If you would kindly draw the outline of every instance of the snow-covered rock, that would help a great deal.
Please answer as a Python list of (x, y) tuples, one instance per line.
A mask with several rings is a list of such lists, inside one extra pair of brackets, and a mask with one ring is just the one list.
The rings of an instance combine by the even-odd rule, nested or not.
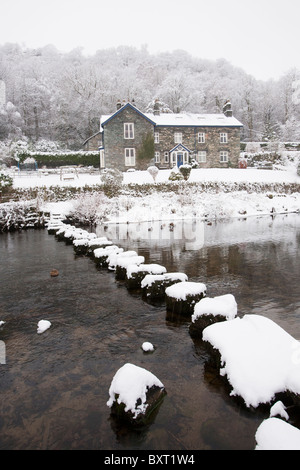
[(137, 252), (133, 250), (127, 250), (129, 251), (124, 251), (121, 253), (111, 253), (108, 257), (108, 265), (109, 269), (114, 270), (115, 270), (119, 260), (122, 258), (133, 257), (138, 256)]
[(154, 351), (154, 347), (152, 343), (148, 342), (145, 342), (142, 344), (142, 348), (144, 352), (150, 352)]
[(128, 264), (126, 271), (126, 281), (128, 289), (138, 289), (141, 287), (141, 283), (144, 277), (149, 274), (163, 274), (167, 271), (165, 267), (158, 264), (143, 264), (138, 265), (134, 264)]
[(185, 273), (175, 272), (174, 273), (156, 274), (147, 274), (143, 279), (141, 283), (141, 287), (145, 296), (149, 300), (154, 300), (165, 299), (165, 292), (166, 288), (176, 283), (180, 282), (184, 282), (188, 281), (188, 277)]
[(115, 270), (116, 274), (116, 279), (119, 280), (125, 280), (126, 278), (127, 269), (129, 265), (139, 265), (145, 262), (145, 260), (144, 256), (138, 256), (140, 255), (132, 256), (124, 256), (123, 258), (122, 253), (116, 262), (116, 266)]
[(194, 308), (195, 304), (201, 300), (202, 298), (206, 296), (206, 285), (199, 282), (195, 282), (185, 281), (183, 282), (176, 283), (169, 287), (167, 287), (165, 291), (166, 295), (166, 306), (168, 311), (175, 313), (186, 315), (192, 315)]
[(217, 296), (213, 298), (207, 297), (203, 298), (196, 304), (194, 308), (194, 312), (191, 318), (192, 322), (190, 326), (190, 332), (193, 336), (198, 335), (202, 335), (203, 329), (213, 323), (218, 321), (231, 320), (236, 317), (237, 313), (237, 304), (235, 298), (232, 294), (224, 294), (226, 295)]
[(265, 403), (271, 403), (277, 393), (288, 392), (298, 401), (300, 393), (300, 366), (299, 355), (300, 343), (273, 321), (260, 315), (253, 315), (213, 324), (203, 330), (203, 340), (209, 343), (220, 356), (220, 374), (226, 376), (232, 388), (231, 396), (241, 396), (247, 407), (255, 407)]
[(289, 416), (287, 412), (286, 413), (286, 408), (282, 402), (283, 401), (278, 401), (271, 407), (270, 412), (270, 417), (280, 416), (282, 418), (288, 421), (289, 420)]
[(255, 448), (257, 450), (300, 450), (300, 430), (279, 418), (272, 417), (263, 421), (256, 431), (255, 438), (257, 444)]
[(151, 412), (158, 404), (166, 393), (163, 383), (153, 374), (147, 370), (127, 362), (126, 364), (119, 369), (114, 376), (109, 389), (109, 399), (106, 405), (111, 408), (112, 414), (116, 415), (122, 419), (126, 419), (133, 424), (139, 424), (145, 421)]
[(110, 245), (108, 246), (94, 249), (93, 251), (93, 255), (92, 255), (95, 261), (98, 265), (107, 267), (109, 262), (108, 260), (111, 254), (116, 256), (122, 253), (123, 253), (124, 249), (119, 247), (116, 245)]
[(44, 332), (45, 331), (50, 328), (51, 324), (51, 322), (47, 320), (41, 320), (38, 322), (37, 329), (37, 333), (40, 334)]

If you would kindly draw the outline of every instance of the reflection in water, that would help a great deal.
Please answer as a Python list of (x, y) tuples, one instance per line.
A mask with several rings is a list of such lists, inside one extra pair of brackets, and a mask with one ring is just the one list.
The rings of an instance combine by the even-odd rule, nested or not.
[[(189, 334), (189, 320), (167, 316), (164, 303), (153, 305), (146, 302), (139, 292), (128, 292), (123, 282), (115, 281), (114, 273), (104, 269), (97, 269), (91, 258), (75, 256), (72, 247), (58, 241), (46, 231), (29, 231), (21, 233), (3, 234), (0, 238), (0, 277), (1, 281), (0, 320), (6, 321), (0, 328), (0, 339), (6, 345), (6, 364), (0, 364), (0, 390), (1, 396), (0, 449), (174, 449), (253, 449), (255, 445), (255, 431), (263, 418), (261, 413), (251, 413), (229, 396), (226, 384), (210, 365), (208, 354), (199, 340), (192, 340)], [(281, 217), (227, 221), (208, 225), (199, 222), (150, 224), (98, 227), (97, 234), (107, 236), (125, 249), (133, 249), (145, 256), (146, 262), (163, 264), (167, 270), (185, 272), (191, 280), (206, 283), (209, 296), (231, 293), (237, 298), (239, 315), (254, 313), (270, 317), (296, 338), (300, 337), (299, 265), (300, 221), (298, 214)], [(152, 425), (139, 431), (131, 431), (111, 419), (109, 409), (106, 405), (110, 383), (116, 371), (128, 361), (150, 370), (164, 383), (167, 392)], [(51, 320), (52, 327), (40, 336), (35, 332), (40, 319)], [(145, 340), (155, 344), (155, 352), (150, 355), (144, 353), (140, 347)], [(59, 276), (52, 279), (50, 271), (58, 268)]]

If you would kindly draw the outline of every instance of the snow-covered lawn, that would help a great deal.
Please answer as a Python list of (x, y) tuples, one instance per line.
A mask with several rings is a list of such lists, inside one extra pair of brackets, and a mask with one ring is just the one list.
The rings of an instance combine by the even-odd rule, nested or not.
[[(242, 169), (213, 169), (192, 169), (188, 182), (200, 182), (239, 183), (243, 182), (248, 183), (300, 183), (300, 178), (297, 174), (294, 168), (279, 171), (274, 170)], [(70, 180), (61, 180), (59, 173), (55, 174), (51, 173), (35, 172), (31, 174), (20, 176), (17, 172), (14, 177), (14, 188), (47, 187), (54, 186), (81, 187), (87, 185), (96, 185), (101, 184), (100, 173), (96, 172), (92, 174), (86, 173), (79, 173), (78, 177)], [(153, 179), (148, 171), (124, 172), (123, 181), (124, 184), (138, 184), (153, 183)], [(156, 178), (157, 183), (167, 182), (170, 175), (171, 170), (160, 170)]]

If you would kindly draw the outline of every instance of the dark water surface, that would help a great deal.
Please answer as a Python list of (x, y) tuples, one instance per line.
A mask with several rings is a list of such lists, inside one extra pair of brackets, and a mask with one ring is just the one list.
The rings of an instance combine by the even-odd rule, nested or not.
[[(169, 318), (164, 305), (151, 305), (145, 302), (139, 292), (130, 293), (123, 283), (116, 281), (113, 272), (97, 269), (92, 259), (74, 255), (73, 248), (43, 230), (0, 235), (0, 320), (6, 321), (0, 328), (0, 339), (6, 347), (6, 364), (0, 364), (0, 449), (103, 449), (107, 450), (138, 449), (158, 450), (251, 449), (255, 448), (255, 431), (265, 416), (260, 412), (254, 413), (237, 404), (229, 395), (224, 383), (207, 364), (208, 356), (200, 341), (193, 341), (189, 333), (189, 319)], [(292, 214), (273, 218), (258, 218), (208, 224), (175, 222), (170, 232), (169, 223), (132, 225), (96, 229), (98, 235), (105, 234), (126, 249), (133, 249), (146, 258), (146, 262), (162, 264), (169, 271), (184, 271), (192, 281), (205, 282), (209, 296), (231, 293), (236, 297), (239, 315), (255, 313), (270, 317), (297, 339), (300, 339), (299, 250), (300, 240), (300, 216)], [(151, 426), (138, 432), (131, 431), (110, 420), (110, 409), (106, 405), (111, 380), (118, 369), (127, 362), (143, 367), (155, 374), (165, 385), (167, 393)], [(41, 335), (37, 334), (37, 322), (42, 319), (51, 320), (52, 327)], [(153, 354), (144, 354), (140, 347), (144, 341), (151, 341), (156, 348)], [(59, 269), (59, 277), (50, 277), (51, 268)]]

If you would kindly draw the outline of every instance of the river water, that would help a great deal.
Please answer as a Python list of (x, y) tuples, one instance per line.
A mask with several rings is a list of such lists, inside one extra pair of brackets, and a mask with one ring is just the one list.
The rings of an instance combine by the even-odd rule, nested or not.
[[(253, 413), (230, 397), (224, 381), (208, 364), (208, 354), (201, 343), (192, 339), (189, 333), (189, 318), (169, 318), (164, 303), (152, 305), (144, 301), (139, 292), (130, 292), (123, 283), (115, 280), (114, 272), (97, 268), (93, 260), (86, 256), (75, 256), (72, 246), (59, 241), (43, 229), (0, 235), (0, 320), (5, 322), (0, 328), (0, 339), (5, 352), (0, 365), (0, 449), (87, 449), (126, 450), (138, 449), (159, 450), (254, 449), (256, 429), (266, 416), (262, 411)], [(104, 234), (125, 249), (132, 249), (145, 256), (146, 262), (162, 264), (170, 272), (185, 272), (191, 281), (205, 282), (208, 297), (232, 292), (237, 301), (239, 315), (260, 314), (271, 318), (297, 339), (300, 339), (299, 250), (300, 246), (300, 215), (291, 214), (284, 216), (255, 218), (216, 222), (211, 225), (203, 222), (164, 223), (98, 227), (96, 231), (99, 236)], [(111, 419), (107, 404), (109, 386), (116, 371), (127, 362), (143, 367), (155, 374), (165, 385), (167, 393), (151, 425), (136, 432)], [(52, 327), (41, 335), (37, 335), (37, 322), (42, 319), (51, 320)], [(144, 341), (152, 341), (156, 350), (150, 354), (143, 353), (141, 346)], [(50, 277), (51, 268), (59, 269), (59, 277)]]

